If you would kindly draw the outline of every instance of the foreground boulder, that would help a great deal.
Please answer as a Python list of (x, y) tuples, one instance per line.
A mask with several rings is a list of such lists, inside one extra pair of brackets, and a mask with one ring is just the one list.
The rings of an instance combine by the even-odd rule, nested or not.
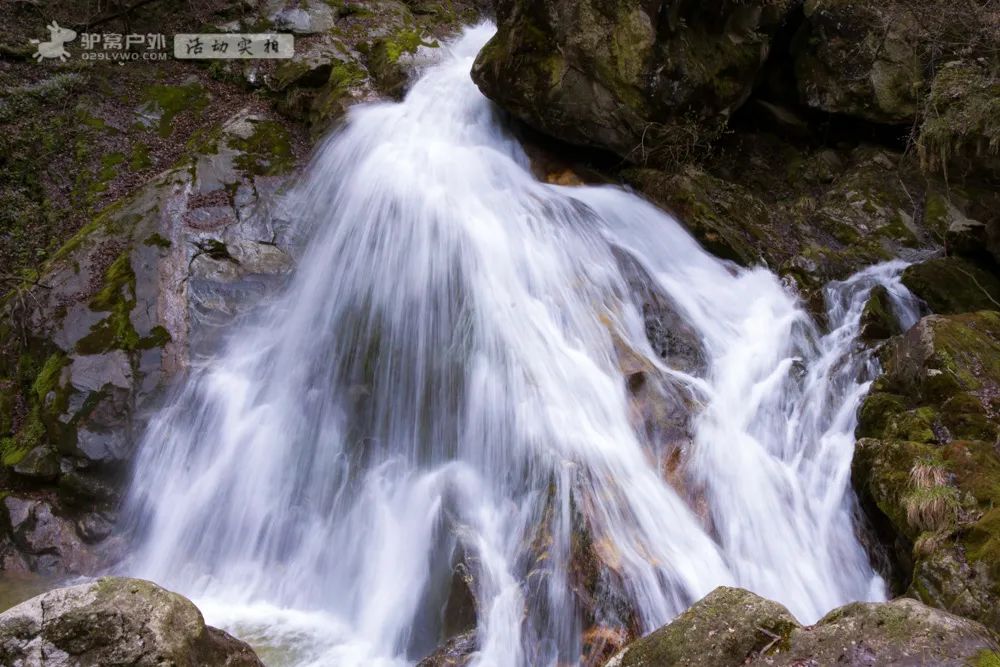
[(996, 419), (1000, 389), (1000, 313), (991, 311), (925, 318), (904, 335), (888, 341), (880, 355), (885, 373), (877, 379), (859, 414), (858, 445), (853, 464), (853, 479), (861, 501), (899, 567), (894, 578), (898, 592), (904, 591), (928, 604), (980, 621), (995, 630), (1000, 629), (1000, 447), (1000, 420)]
[(497, 3), (498, 33), (479, 55), (472, 76), (484, 93), (523, 121), (564, 141), (608, 149), (636, 162), (645, 162), (650, 150), (684, 152), (716, 137), (733, 111), (746, 101), (769, 51), (771, 40), (795, 2), (788, 0), (645, 2), (626, 0), (611, 3), (594, 0), (504, 0)]
[(925, 606), (915, 600), (901, 599), (888, 603), (853, 603), (833, 611), (813, 626), (803, 627), (779, 604), (762, 598), (746, 590), (719, 587), (668, 625), (633, 643), (607, 663), (607, 667), (643, 667), (712, 665), (718, 667), (745, 665), (946, 665), (993, 664), (1000, 656), (994, 649), (997, 638), (981, 625)]
[(26, 601), (0, 615), (0, 664), (24, 667), (51, 665), (109, 665), (193, 667), (203, 665), (234, 667), (255, 667), (263, 665), (247, 644), (218, 629), (206, 626), (199, 610), (187, 599), (144, 580), (108, 577), (91, 583), (54, 590)]

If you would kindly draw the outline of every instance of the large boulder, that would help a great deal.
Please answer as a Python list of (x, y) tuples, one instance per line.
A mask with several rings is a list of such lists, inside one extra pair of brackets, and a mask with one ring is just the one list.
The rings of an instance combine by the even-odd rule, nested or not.
[(229, 667), (258, 667), (263, 665), (248, 645), (224, 632), (206, 625), (200, 611), (187, 599), (144, 580), (121, 578), (104, 578), (94, 582), (55, 590), (30, 599), (0, 614), (0, 662), (6, 665), (25, 667), (88, 665), (127, 665), (142, 667), (215, 665)]
[(762, 598), (746, 590), (721, 587), (712, 592), (668, 625), (633, 643), (607, 663), (607, 667), (658, 667), (662, 665), (677, 667), (708, 665), (723, 667), (747, 665), (791, 666), (808, 665), (943, 665), (959, 667), (971, 664), (993, 664), (972, 661), (1000, 660), (1000, 655), (995, 650), (997, 637), (981, 625), (925, 606), (915, 600), (901, 599), (882, 604), (856, 603), (834, 610), (813, 626), (803, 627), (779, 604)]
[[(917, 142), (917, 147), (926, 167), (943, 172), (955, 180), (970, 179), (995, 183), (1000, 176), (1000, 67), (994, 55), (994, 63), (983, 59), (950, 60), (938, 70), (932, 81), (925, 106)], [(994, 238), (1000, 221), (994, 219)]]
[(916, 116), (921, 105), (925, 82), (920, 46), (920, 24), (910, 8), (899, 2), (871, 3), (849, 0), (807, 0), (804, 5), (805, 22), (796, 39), (795, 56), (795, 72), (801, 98), (808, 106), (830, 113), (845, 114), (876, 122), (902, 124), (910, 123)]
[(979, 621), (994, 629), (1000, 629), (1000, 508), (1000, 422), (997, 418), (1000, 392), (1000, 312), (985, 311), (958, 315), (926, 317), (905, 334), (888, 342), (880, 353), (884, 370), (860, 410), (858, 431), (859, 441), (853, 465), (853, 479), (861, 501), (898, 566), (893, 578), (897, 591), (906, 591), (926, 603)]
[[(884, 2), (859, 2), (855, 0), (805, 0), (804, 21), (792, 45), (795, 73), (801, 101), (815, 109), (884, 124), (910, 125), (921, 116), (943, 120), (935, 129), (940, 136), (968, 134), (963, 138), (971, 144), (982, 138), (985, 125), (995, 126), (995, 86), (996, 49), (1000, 35), (996, 30), (996, 8), (989, 3), (942, 3), (931, 0), (888, 0)], [(952, 61), (966, 59), (956, 69)], [(928, 101), (928, 91), (933, 88), (937, 90)]]
[(969, 261), (955, 257), (942, 257), (912, 265), (905, 270), (902, 276), (903, 283), (912, 292), (923, 300), (931, 312), (941, 314), (953, 314), (992, 309), (1000, 309), (1000, 280), (991, 272), (984, 269)]
[(771, 41), (794, 3), (790, 0), (709, 1), (571, 0), (503, 0), (497, 3), (498, 33), (479, 54), (472, 76), (485, 94), (521, 120), (560, 139), (582, 145), (608, 149), (637, 163), (652, 158), (664, 159), (699, 146), (718, 135), (733, 112), (745, 102), (768, 53)]

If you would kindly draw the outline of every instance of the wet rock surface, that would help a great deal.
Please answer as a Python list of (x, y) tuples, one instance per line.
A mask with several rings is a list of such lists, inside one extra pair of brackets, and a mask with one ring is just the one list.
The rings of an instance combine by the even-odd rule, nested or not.
[(0, 662), (27, 667), (49, 665), (127, 665), (144, 666), (175, 665), (179, 666), (216, 665), (231, 667), (247, 667), (263, 665), (249, 646), (222, 631), (205, 625), (202, 615), (190, 601), (147, 581), (121, 578), (104, 578), (94, 582), (51, 591), (26, 601), (0, 614)]
[(1000, 464), (997, 398), (1000, 394), (1000, 313), (987, 311), (957, 315), (926, 317), (905, 334), (888, 342), (881, 354), (884, 371), (860, 410), (859, 441), (852, 474), (860, 497), (897, 564), (895, 588), (930, 604), (980, 621), (995, 630), (1000, 628), (997, 600), (1000, 596), (1000, 519), (997, 512)]
[(661, 665), (691, 666), (708, 664), (721, 667), (743, 665), (849, 665), (854, 666), (893, 665), (947, 665), (959, 667), (1000, 658), (996, 651), (996, 636), (979, 624), (923, 605), (915, 600), (901, 599), (888, 603), (854, 603), (832, 611), (814, 625), (802, 626), (781, 605), (741, 589), (718, 588), (668, 625), (633, 643), (607, 663), (607, 667), (651, 667)]

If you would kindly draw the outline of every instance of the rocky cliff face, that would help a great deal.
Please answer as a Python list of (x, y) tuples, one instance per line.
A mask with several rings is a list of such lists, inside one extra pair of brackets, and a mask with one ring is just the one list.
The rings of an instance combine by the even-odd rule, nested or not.
[[(477, 3), (377, 1), (357, 4), (210, 1), (191, 14), (190, 6), (165, 0), (100, 25), (106, 32), (166, 33), (192, 31), (185, 19), (224, 30), (276, 28), (296, 34), (296, 57), (288, 61), (231, 61), (131, 63), (34, 62), (26, 45), (42, 24), (31, 7), (18, 6), (5, 18), (8, 35), (23, 35), (23, 43), (3, 45), (0, 82), (5, 94), (0, 116), (5, 178), (0, 183), (2, 282), (0, 348), (0, 570), (60, 575), (93, 573), (120, 555), (120, 540), (112, 536), (117, 506), (144, 415), (154, 408), (163, 388), (195, 357), (217, 345), (225, 325), (282, 284), (301, 248), (294, 217), (281, 200), (310, 147), (355, 102), (400, 94), (408, 72), (422, 58), (433, 58), (439, 39), (480, 15)], [(68, 1), (48, 7), (62, 25), (105, 20)]]

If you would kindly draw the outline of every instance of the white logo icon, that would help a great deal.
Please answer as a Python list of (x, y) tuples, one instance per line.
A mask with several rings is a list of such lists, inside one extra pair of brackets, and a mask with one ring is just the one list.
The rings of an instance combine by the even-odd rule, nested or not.
[(33, 55), (39, 62), (45, 58), (53, 59), (57, 58), (63, 63), (70, 55), (64, 45), (77, 37), (77, 33), (70, 29), (59, 26), (54, 20), (50, 25), (46, 26), (50, 33), (50, 41), (41, 42), (36, 39), (31, 39), (29, 43), (37, 45), (36, 53)]

